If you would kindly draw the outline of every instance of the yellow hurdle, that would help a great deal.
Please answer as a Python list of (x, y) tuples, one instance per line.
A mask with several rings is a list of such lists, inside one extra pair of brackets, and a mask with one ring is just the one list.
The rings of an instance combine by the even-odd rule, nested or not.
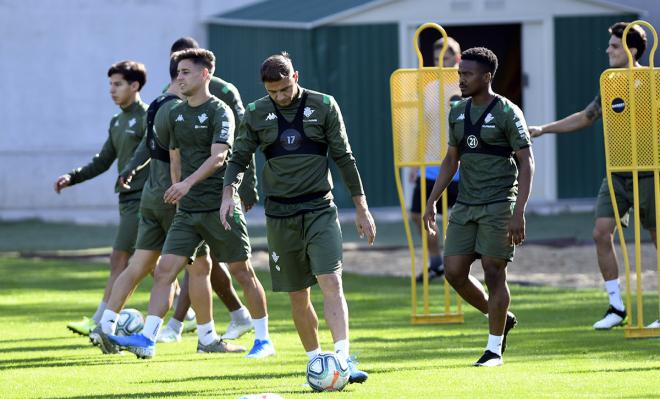
[[(616, 220), (626, 274), (626, 305), (630, 317), (624, 332), (626, 338), (660, 337), (660, 329), (646, 329), (644, 322), (642, 275), (642, 264), (640, 242), (639, 189), (639, 172), (653, 172), (655, 197), (656, 226), (660, 226), (660, 140), (659, 122), (660, 114), (660, 68), (654, 68), (653, 60), (658, 42), (657, 34), (652, 25), (644, 21), (634, 21), (625, 28), (622, 39), (629, 63), (629, 68), (613, 68), (605, 70), (601, 75), (600, 82), (608, 183)], [(612, 183), (612, 173), (627, 172), (632, 173), (633, 181), (635, 253), (636, 293), (636, 309), (633, 313), (630, 263)], [(646, 67), (634, 67), (634, 61), (625, 39), (632, 25), (646, 26), (653, 34), (653, 46), (650, 53), (650, 65)], [(660, 243), (656, 241), (656, 257), (660, 260)], [(658, 283), (660, 287), (660, 263), (658, 269)], [(660, 304), (660, 288), (657, 302)], [(660, 315), (659, 307), (656, 316)]]
[[(421, 268), (423, 272), (422, 301), (422, 313), (418, 312), (418, 302), (416, 276), (415, 250), (401, 182), (401, 168), (408, 167), (420, 168), (422, 183), (426, 179), (425, 166), (440, 166), (447, 149), (447, 118), (449, 110), (451, 94), (460, 93), (458, 86), (458, 73), (456, 68), (432, 67), (424, 67), (422, 54), (419, 48), (419, 34), (426, 29), (437, 29), (445, 40), (440, 55), (441, 60), (448, 47), (447, 34), (440, 25), (432, 23), (426, 23), (418, 28), (414, 36), (414, 45), (417, 53), (419, 65), (418, 69), (398, 69), (390, 77), (391, 88), (392, 120), (395, 178), (411, 260), (412, 324), (450, 323), (463, 323), (462, 300), (456, 295), (455, 305), (452, 310), (452, 290), (448, 283), (444, 280), (444, 299), (438, 308), (439, 312), (432, 313), (429, 298), (429, 285), (427, 269), (428, 261), (428, 243), (422, 227), (422, 245)], [(442, 237), (446, 235), (447, 221), (447, 196), (442, 195)], [(421, 211), (423, 215), (426, 208), (426, 185), (421, 183)]]

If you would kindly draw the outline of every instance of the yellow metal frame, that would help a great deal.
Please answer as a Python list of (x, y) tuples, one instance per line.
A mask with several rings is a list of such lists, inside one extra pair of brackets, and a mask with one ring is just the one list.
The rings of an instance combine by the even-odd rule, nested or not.
[[(406, 207), (401, 180), (401, 168), (408, 167), (415, 167), (420, 168), (420, 179), (423, 183), (426, 178), (425, 166), (440, 166), (441, 162), (427, 162), (425, 158), (426, 146), (425, 139), (418, 140), (417, 159), (412, 162), (401, 162), (398, 155), (401, 149), (397, 141), (396, 133), (393, 130), (395, 178), (411, 260), (411, 302), (412, 306), (411, 323), (416, 324), (435, 324), (460, 323), (464, 321), (461, 298), (456, 294), (456, 309), (452, 311), (451, 288), (445, 279), (444, 284), (444, 311), (439, 313), (431, 313), (429, 300), (428, 261), (428, 243), (422, 227), (421, 233), (422, 247), (421, 267), (423, 275), (422, 299), (423, 303), (423, 313), (418, 313), (417, 283), (415, 277), (415, 251), (408, 214)], [(440, 55), (441, 61), (448, 47), (447, 33), (440, 25), (433, 23), (427, 23), (420, 26), (414, 34), (414, 44), (418, 59), (419, 67), (415, 69), (398, 69), (391, 76), (390, 82), (392, 91), (394, 91), (393, 83), (398, 73), (403, 73), (430, 71), (437, 71), (439, 84), (439, 98), (445, 99), (445, 87), (442, 83), (443, 72), (449, 69), (442, 66), (434, 67), (424, 67), (422, 54), (419, 48), (419, 34), (426, 29), (435, 29), (439, 31), (444, 39)], [(417, 107), (418, 113), (418, 125), (423, 131), (414, 133), (419, 134), (424, 138), (428, 137), (426, 131), (424, 99), (424, 83), (422, 78), (417, 77), (417, 103), (412, 105)], [(441, 157), (447, 152), (447, 119), (446, 110), (441, 100), (439, 110), (440, 129), (441, 139), (440, 145)], [(442, 208), (442, 236), (446, 236), (447, 222), (448, 197), (444, 194), (441, 198)], [(426, 209), (426, 185), (421, 183), (421, 210), (422, 216)], [(397, 126), (395, 111), (397, 106), (410, 106), (411, 104), (396, 104), (392, 95), (392, 107), (393, 129)]]
[[(631, 338), (660, 337), (660, 329), (649, 329), (644, 327), (643, 312), (642, 264), (641, 254), (639, 204), (639, 172), (653, 171), (655, 196), (656, 226), (660, 226), (660, 188), (660, 133), (658, 129), (658, 118), (660, 118), (660, 105), (657, 99), (659, 86), (656, 81), (660, 68), (654, 68), (653, 60), (658, 43), (658, 37), (655, 29), (647, 22), (638, 20), (629, 24), (624, 31), (622, 40), (628, 59), (628, 68), (610, 68), (603, 72), (600, 79), (608, 185), (613, 206), (626, 275), (626, 306), (630, 315), (629, 321), (624, 330), (624, 337)], [(632, 322), (633, 317), (631, 280), (630, 275), (630, 263), (613, 186), (612, 177), (613, 172), (632, 172), (633, 182), (635, 254), (636, 292), (636, 324)], [(629, 119), (625, 122), (629, 124), (630, 144), (630, 148), (618, 148), (610, 145), (610, 140), (621, 134), (616, 128), (617, 121), (609, 113), (610, 102), (608, 94), (608, 79), (625, 76), (628, 92), (624, 104), (630, 109), (620, 117), (629, 115)], [(651, 164), (640, 165), (639, 142), (640, 138), (637, 127), (637, 103), (638, 91), (637, 86), (647, 72), (650, 91), (650, 102), (653, 160)], [(645, 26), (653, 33), (654, 41), (650, 54), (650, 65), (646, 67), (635, 67), (634, 59), (625, 39), (633, 25)], [(656, 257), (660, 260), (660, 236), (656, 236)], [(627, 151), (630, 151), (630, 162), (627, 166), (620, 160), (628, 157)], [(659, 306), (660, 302), (660, 261), (658, 266)], [(660, 318), (660, 306), (657, 312)]]

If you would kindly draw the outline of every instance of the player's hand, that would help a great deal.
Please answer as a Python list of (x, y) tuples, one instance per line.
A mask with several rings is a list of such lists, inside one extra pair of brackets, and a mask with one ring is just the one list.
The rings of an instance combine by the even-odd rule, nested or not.
[(220, 211), (220, 218), (222, 224), (226, 230), (231, 230), (231, 227), (227, 220), (227, 215), (233, 216), (235, 208), (234, 198), (235, 190), (232, 186), (228, 186), (223, 189), (223, 193)]
[(255, 203), (253, 202), (247, 202), (241, 199), (241, 201), (242, 207), (245, 213), (246, 213), (251, 209), (254, 207)]
[(188, 193), (191, 188), (189, 182), (188, 184), (185, 180), (172, 185), (165, 193), (164, 196), (164, 200), (166, 203), (175, 204)]
[(528, 129), (531, 137), (533, 138), (540, 137), (544, 133), (541, 126), (528, 126)]
[(376, 235), (376, 228), (375, 223), (371, 214), (368, 209), (359, 209), (359, 207), (356, 211), (356, 216), (355, 221), (358, 233), (361, 239), (366, 235), (367, 239), (369, 245), (373, 245)]
[(64, 175), (60, 176), (56, 179), (56, 181), (54, 185), (54, 189), (57, 194), (59, 194), (63, 188), (70, 186), (71, 181), (71, 177), (68, 173)]
[(418, 170), (417, 168), (410, 168), (408, 172), (408, 181), (411, 183), (415, 182), (417, 176)]
[(436, 216), (436, 208), (435, 203), (427, 203), (426, 209), (423, 218), (423, 224), (424, 228), (428, 233), (431, 237), (435, 237), (437, 233)]
[(124, 176), (120, 175), (118, 178), (118, 182), (119, 186), (125, 189), (131, 189), (130, 184), (134, 175), (133, 173), (129, 173), (128, 175)]
[(507, 231), (508, 230), (507, 234), (511, 245), (521, 245), (525, 239), (525, 219), (524, 214), (518, 214), (514, 213), (509, 222)]

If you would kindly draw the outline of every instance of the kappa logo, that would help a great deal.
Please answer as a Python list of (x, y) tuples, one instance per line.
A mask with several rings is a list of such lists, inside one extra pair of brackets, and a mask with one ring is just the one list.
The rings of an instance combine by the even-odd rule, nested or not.
[(116, 120), (114, 126), (117, 127), (119, 126), (119, 122), (120, 121)]
[(278, 118), (277, 117), (274, 113), (270, 113), (266, 116), (265, 120), (268, 121), (274, 120)]
[(198, 115), (198, 119), (200, 123), (204, 123), (208, 118), (206, 114), (207, 113), (202, 113), (204, 114)]
[(464, 113), (462, 113), (457, 117), (456, 121), (460, 121), (465, 119), (465, 117)]
[(486, 123), (488, 123), (495, 119), (494, 118), (491, 113), (488, 113), (485, 118), (484, 121)]
[(315, 111), (316, 110), (309, 108), (311, 107), (305, 107), (303, 111), (303, 115), (307, 118), (309, 118)]
[(128, 121), (128, 123), (129, 127), (133, 127), (136, 123), (136, 118), (133, 118)]
[(174, 120), (177, 122), (183, 122), (184, 120), (184, 118), (182, 114), (179, 114), (177, 118)]

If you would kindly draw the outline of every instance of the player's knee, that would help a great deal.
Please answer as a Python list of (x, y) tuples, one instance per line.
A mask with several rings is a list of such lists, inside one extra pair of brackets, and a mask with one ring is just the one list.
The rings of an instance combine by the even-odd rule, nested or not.
[(464, 272), (450, 268), (446, 267), (445, 270), (445, 277), (447, 281), (452, 287), (459, 288), (465, 285), (467, 281), (467, 276)]
[(289, 292), (289, 296), (292, 307), (299, 308), (306, 308), (310, 302), (309, 290), (306, 289), (302, 290)]
[(238, 262), (230, 264), (230, 270), (232, 275), (238, 282), (242, 286), (249, 284), (256, 278), (254, 271), (250, 264), (246, 262)]
[(592, 237), (595, 243), (603, 245), (608, 245), (612, 242), (613, 238), (613, 234), (607, 229), (597, 224), (594, 228), (592, 233)]

